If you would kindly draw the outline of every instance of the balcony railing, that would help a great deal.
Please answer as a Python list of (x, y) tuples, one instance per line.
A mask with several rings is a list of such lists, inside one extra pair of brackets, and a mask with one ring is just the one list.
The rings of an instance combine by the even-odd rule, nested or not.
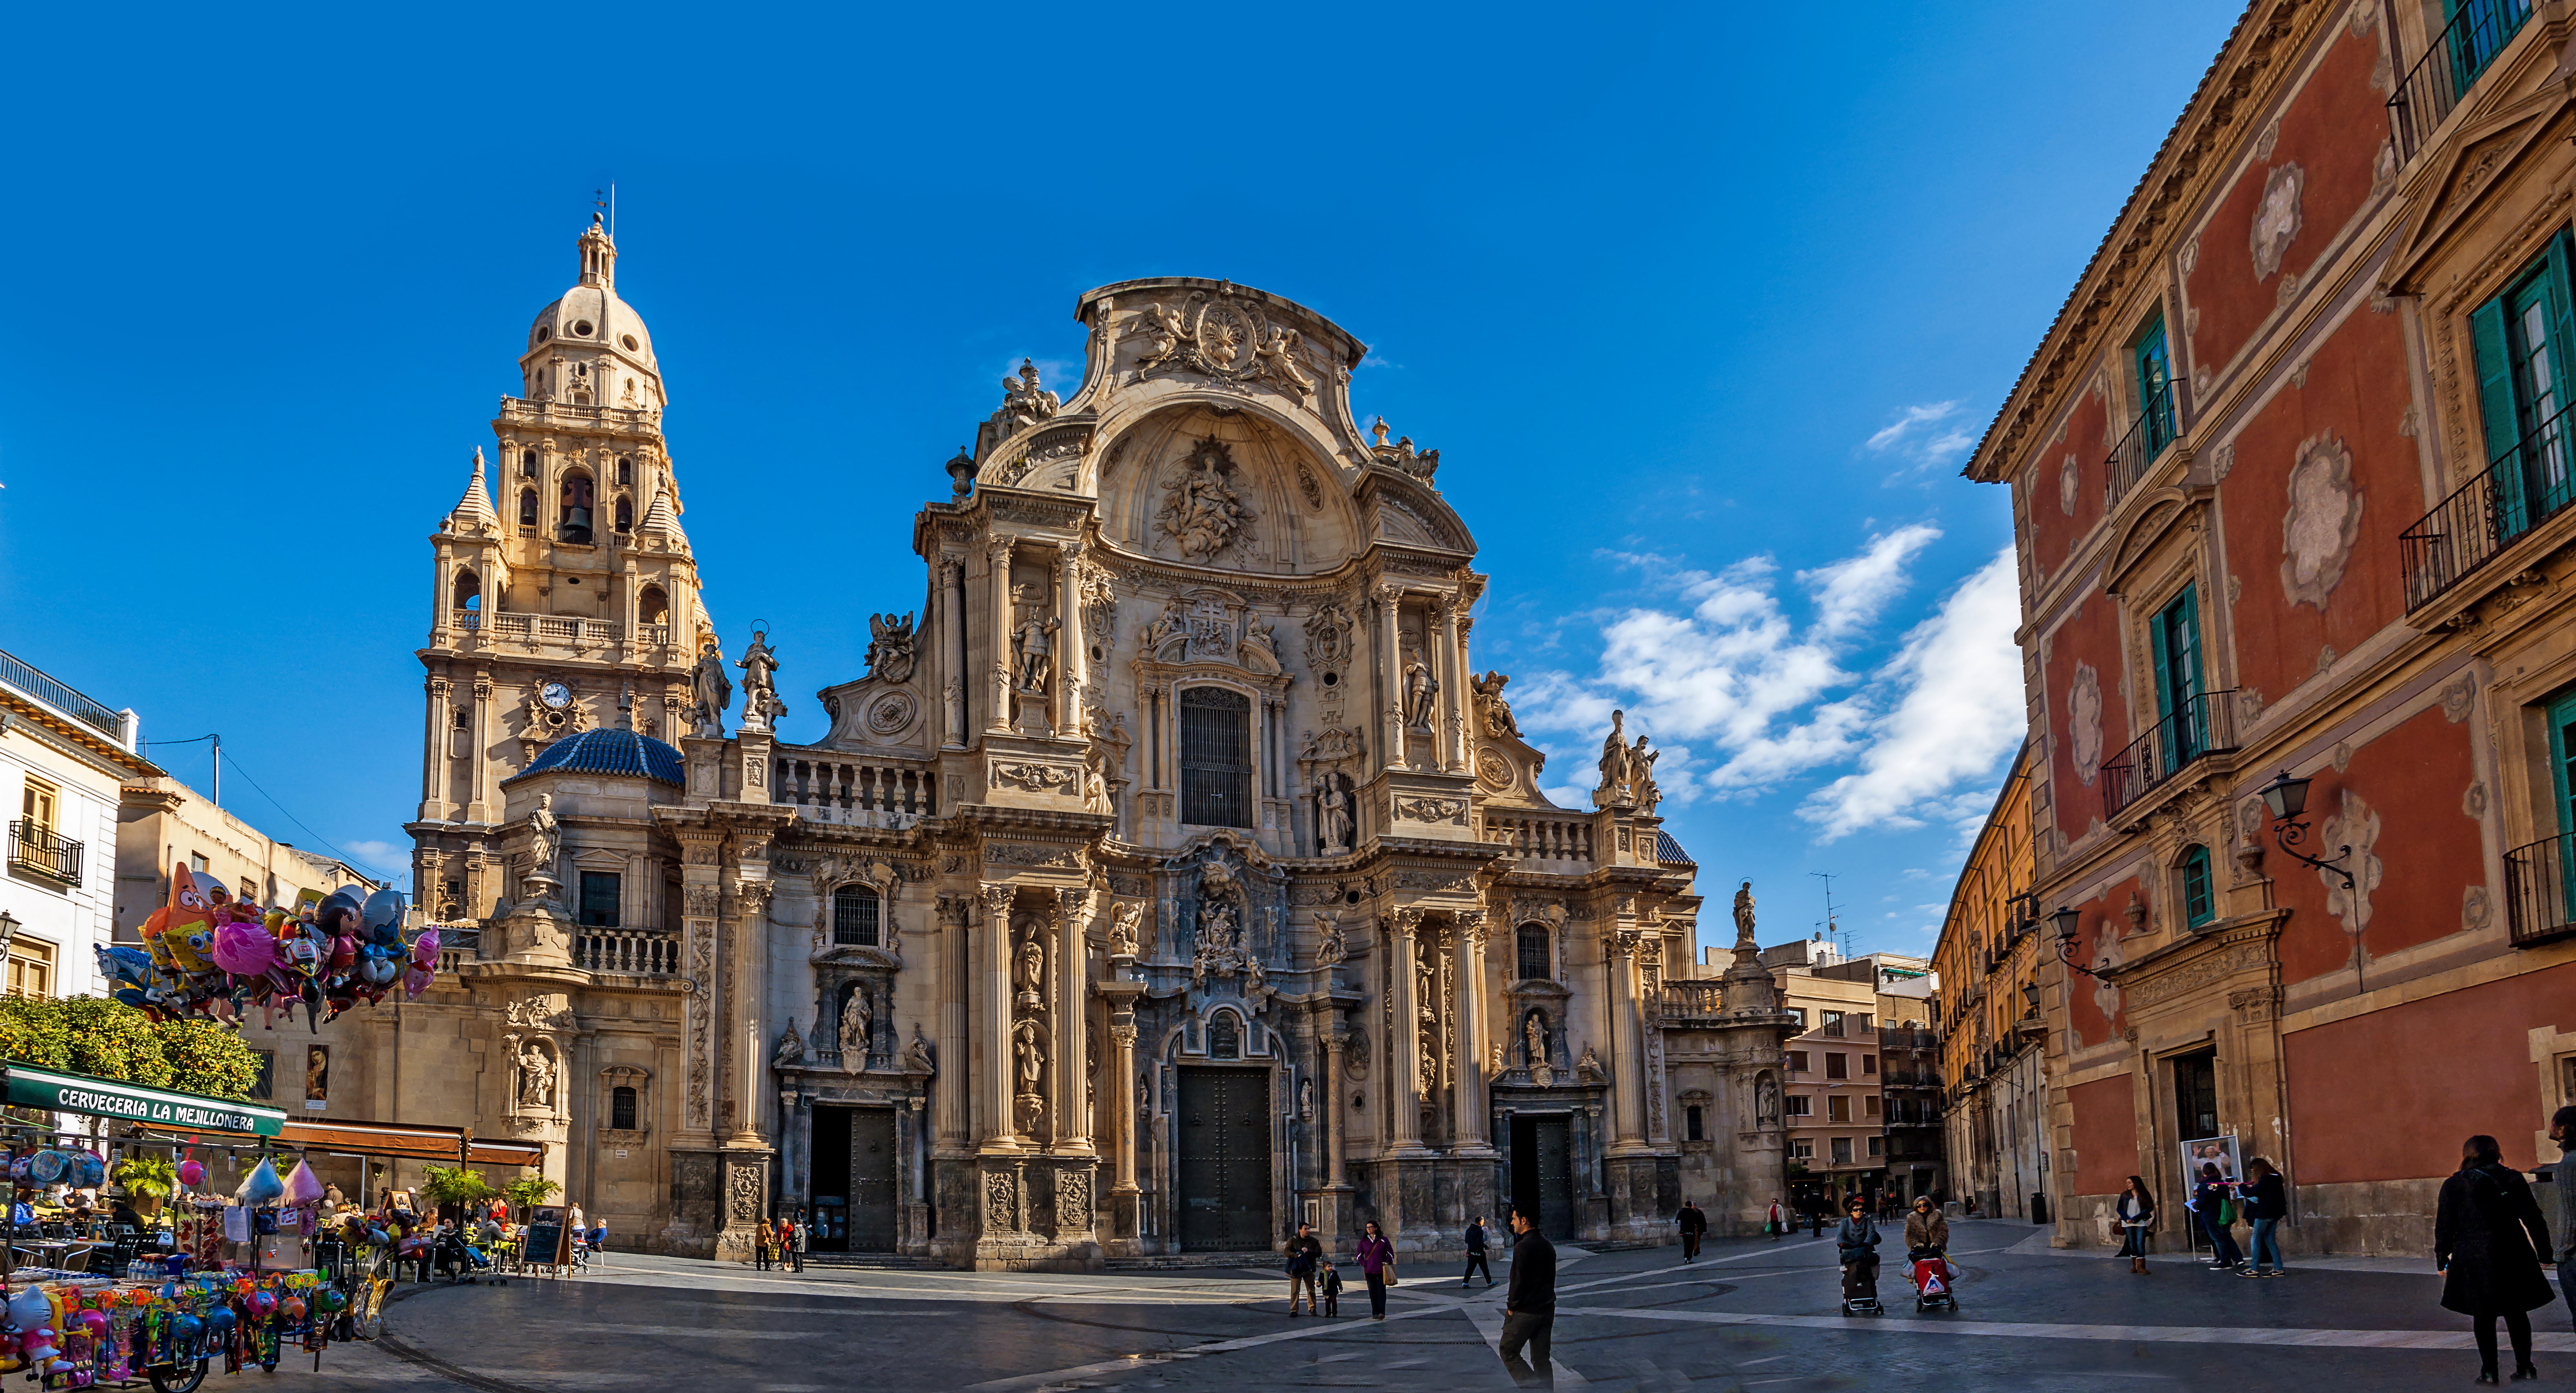
[(2576, 935), (2576, 902), (2571, 902), (2570, 892), (2576, 883), (2576, 838), (2563, 834), (2508, 851), (2504, 859), (2510, 941), (2517, 947), (2531, 946)]
[(1881, 1048), (1884, 1053), (1900, 1050), (1932, 1049), (1937, 1047), (1937, 1037), (1932, 1031), (1891, 1026), (1880, 1031)]
[(574, 966), (590, 971), (664, 977), (677, 972), (680, 955), (678, 938), (653, 931), (585, 928), (576, 935), (574, 947)]
[(119, 740), (124, 737), (122, 716), (98, 702), (4, 651), (0, 651), (0, 679)]
[(2433, 39), (2388, 101), (2389, 119), (2402, 163), (2418, 151), (2531, 14), (2530, 0), (2463, 0), (2454, 18)]
[(2177, 437), (2173, 381), (2168, 380), (2149, 400), (2106, 459), (2106, 510), (2114, 505), (2142, 480), (2148, 470)]
[(2205, 755), (2236, 749), (2233, 715), (2236, 690), (2227, 689), (2195, 695), (2100, 767), (2106, 818), (2112, 816)]
[(935, 774), (925, 768), (877, 763), (861, 763), (791, 751), (776, 758), (774, 791), (777, 802), (795, 807), (809, 821), (902, 830), (924, 817), (936, 815)]
[(1590, 864), (1594, 861), (1593, 828), (1589, 819), (1515, 814), (1486, 813), (1484, 837), (1487, 842), (1500, 842), (1515, 855), (1528, 860)]
[(1724, 1014), (1723, 981), (1711, 979), (1677, 979), (1664, 981), (1661, 986), (1660, 1016), (1666, 1024), (1675, 1024), (1716, 1018)]
[(80, 885), (84, 843), (59, 836), (43, 824), (21, 818), (9, 824), (8, 862), (10, 870), (27, 873), (58, 882), (67, 887)]
[(2576, 426), (2576, 402), (2561, 408), (2492, 460), (2489, 467), (2462, 486), (2400, 535), (2401, 555), (2409, 611), (2434, 599), (2531, 530), (2576, 502), (2576, 442), (2568, 438)]

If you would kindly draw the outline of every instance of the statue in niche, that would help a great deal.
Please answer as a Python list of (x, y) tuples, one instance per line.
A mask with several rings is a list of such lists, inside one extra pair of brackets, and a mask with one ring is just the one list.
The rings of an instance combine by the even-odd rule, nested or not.
[(1141, 640), (1145, 654), (1159, 661), (1173, 661), (1178, 656), (1166, 651), (1186, 640), (1187, 628), (1180, 602), (1176, 598), (1147, 627)]
[(1265, 968), (1257, 952), (1246, 951), (1243, 955), (1247, 991), (1261, 991), (1265, 985)]
[(917, 662), (913, 613), (898, 615), (873, 613), (870, 617), (871, 640), (865, 655), (868, 677), (898, 685), (908, 682)]
[(1021, 989), (1020, 999), (1023, 1005), (1034, 1006), (1043, 1000), (1045, 980), (1044, 967), (1045, 950), (1037, 932), (1032, 929), (1022, 941), (1018, 951), (1017, 979)]
[(749, 645), (736, 665), (744, 671), (743, 687), (746, 725), (764, 729), (772, 726), (777, 717), (786, 713), (787, 706), (776, 694), (774, 676), (779, 664), (774, 650), (765, 643), (766, 634), (756, 629)]
[(1756, 1086), (1756, 1115), (1758, 1126), (1777, 1126), (1781, 1119), (1781, 1096), (1780, 1087), (1774, 1076), (1766, 1072), (1759, 1077)]
[(519, 1057), (520, 1083), (519, 1100), (523, 1106), (548, 1110), (553, 1106), (555, 1073), (553, 1065), (539, 1045), (532, 1043), (524, 1047)]
[(912, 1037), (905, 1050), (905, 1067), (908, 1073), (935, 1074), (935, 1057), (931, 1043), (925, 1036), (920, 1023), (916, 1021)]
[(1527, 1063), (1532, 1083), (1542, 1087), (1552, 1086), (1553, 1072), (1548, 1062), (1548, 1034), (1543, 1014), (1532, 1010), (1525, 1019), (1524, 1030)]
[(1320, 939), (1315, 961), (1319, 967), (1329, 967), (1345, 960), (1347, 956), (1347, 942), (1338, 911), (1328, 908), (1317, 910), (1315, 917), (1320, 929)]
[(801, 1065), (805, 1057), (805, 1048), (803, 1040), (792, 1016), (773, 1051), (772, 1066), (777, 1069), (786, 1069)]
[(1040, 1096), (1040, 1086), (1047, 1057), (1043, 1041), (1043, 1029), (1036, 1020), (1022, 1019), (1014, 1029), (1014, 1053), (1019, 1093), (1025, 1099)]
[(1112, 908), (1109, 942), (1110, 951), (1113, 956), (1135, 956), (1139, 951), (1140, 926), (1143, 907), (1140, 903), (1119, 903)]
[(873, 1007), (863, 983), (852, 989), (841, 1012), (839, 1042), (843, 1069), (857, 1073), (866, 1067), (873, 1021)]
[(965, 726), (964, 694), (962, 682), (957, 678), (951, 677), (946, 680), (943, 691), (943, 704), (949, 743), (954, 744), (963, 742)]
[(732, 700), (733, 690), (719, 647), (713, 637), (702, 641), (700, 655), (690, 672), (690, 716), (693, 734), (700, 738), (723, 738), (722, 717)]
[(1207, 561), (1242, 541), (1255, 515), (1239, 498), (1227, 478), (1235, 468), (1228, 445), (1211, 437), (1202, 438), (1182, 463), (1181, 471), (1165, 486), (1165, 500), (1157, 516), (1157, 524), (1182, 555), (1193, 560)]
[(1433, 676), (1418, 647), (1407, 646), (1402, 671), (1403, 713), (1405, 724), (1410, 728), (1428, 730), (1434, 726), (1434, 698), (1440, 689), (1439, 681)]
[(1273, 630), (1261, 614), (1256, 611), (1247, 613), (1240, 652), (1243, 665), (1256, 672), (1275, 674), (1282, 670)]
[(1018, 689), (1024, 693), (1043, 694), (1048, 691), (1052, 665), (1052, 639), (1062, 626), (1060, 620), (1044, 611), (1042, 593), (1038, 587), (1024, 587), (1017, 593), (1025, 609), (1014, 636)]
[(1301, 1121), (1311, 1122), (1313, 1118), (1313, 1085), (1311, 1077), (1300, 1081), (1298, 1095), (1298, 1115)]
[(1319, 855), (1346, 854), (1351, 848), (1354, 831), (1350, 797), (1343, 789), (1341, 776), (1329, 772), (1320, 776), (1317, 812)]
[(553, 869), (561, 846), (560, 825), (551, 810), (552, 793), (539, 794), (537, 805), (527, 818), (529, 840), (527, 880), (554, 883)]
[(1629, 801), (1628, 792), (1632, 775), (1631, 750), (1624, 733), (1624, 711), (1614, 709), (1612, 729), (1605, 740), (1599, 762), (1600, 782), (1595, 792), (1596, 806), (1608, 806)]
[(1736, 947), (1740, 949), (1755, 947), (1755, 898), (1751, 891), (1749, 878), (1743, 882), (1733, 901), (1733, 919), (1737, 929)]
[(1000, 411), (1009, 432), (1024, 429), (1056, 415), (1062, 410), (1058, 394), (1040, 389), (1040, 374), (1031, 360), (1025, 358), (1017, 376), (1006, 376), (1001, 380), (1005, 398)]

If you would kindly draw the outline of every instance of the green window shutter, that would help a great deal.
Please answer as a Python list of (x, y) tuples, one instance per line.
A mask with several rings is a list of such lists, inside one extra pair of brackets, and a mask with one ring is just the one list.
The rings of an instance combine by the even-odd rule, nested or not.
[(2195, 845), (2188, 850), (2181, 867), (2184, 906), (2188, 926), (2196, 928), (2215, 919), (2215, 906), (2209, 854), (2205, 846)]
[(2495, 495), (2499, 540), (2516, 536), (2523, 530), (2519, 469), (2511, 458), (2521, 435), (2513, 377), (2513, 364), (2506, 331), (2507, 295), (2500, 295), (2479, 306), (2470, 317), (2482, 422), (2486, 439), (2486, 454), (2493, 468), (2491, 487)]
[(2576, 758), (2576, 691), (2554, 698), (2546, 707), (2550, 742), (2550, 758), (2555, 798), (2554, 807), (2560, 833), (2576, 832), (2576, 780), (2571, 780), (2570, 760)]
[(2170, 719), (2174, 713), (2171, 695), (2173, 690), (2169, 659), (2172, 647), (2171, 628), (2175, 615), (2173, 607), (2169, 606), (2156, 614), (2151, 622), (2151, 651), (2153, 666), (2153, 683), (2157, 706), (2157, 715), (2160, 722)]

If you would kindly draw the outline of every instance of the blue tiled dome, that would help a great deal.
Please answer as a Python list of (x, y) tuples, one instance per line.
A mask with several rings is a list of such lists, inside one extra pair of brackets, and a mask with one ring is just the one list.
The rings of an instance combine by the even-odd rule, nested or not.
[(684, 785), (682, 755), (670, 745), (626, 729), (593, 729), (559, 739), (545, 748), (525, 770), (502, 781), (505, 785), (542, 772), (553, 771), (644, 777), (677, 787)]
[(1658, 828), (1656, 853), (1658, 861), (1668, 864), (1680, 864), (1696, 866), (1695, 861), (1670, 833)]

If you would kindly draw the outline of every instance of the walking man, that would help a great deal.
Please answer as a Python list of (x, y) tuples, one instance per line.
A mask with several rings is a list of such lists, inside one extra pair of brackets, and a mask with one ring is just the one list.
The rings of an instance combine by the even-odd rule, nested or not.
[(1686, 1200), (1677, 1218), (1685, 1262), (1695, 1261), (1703, 1235), (1707, 1228), (1707, 1219), (1695, 1202)]
[[(1516, 1237), (1505, 1304), (1505, 1314), (1499, 1346), (1502, 1361), (1518, 1386), (1553, 1387), (1553, 1368), (1550, 1355), (1555, 1300), (1556, 1256), (1552, 1245), (1521, 1210), (1513, 1210), (1509, 1222)], [(1535, 1368), (1521, 1357), (1525, 1345), (1535, 1357)]]
[(1290, 1284), (1289, 1317), (1297, 1316), (1299, 1297), (1302, 1289), (1308, 1316), (1320, 1314), (1317, 1303), (1316, 1268), (1322, 1257), (1322, 1244), (1312, 1233), (1310, 1225), (1301, 1221), (1288, 1247), (1287, 1268)]
[(1462, 1289), (1469, 1285), (1469, 1281), (1479, 1270), (1483, 1271), (1487, 1288), (1494, 1285), (1487, 1252), (1488, 1242), (1486, 1231), (1480, 1215), (1473, 1218), (1465, 1233), (1466, 1267), (1461, 1280)]

